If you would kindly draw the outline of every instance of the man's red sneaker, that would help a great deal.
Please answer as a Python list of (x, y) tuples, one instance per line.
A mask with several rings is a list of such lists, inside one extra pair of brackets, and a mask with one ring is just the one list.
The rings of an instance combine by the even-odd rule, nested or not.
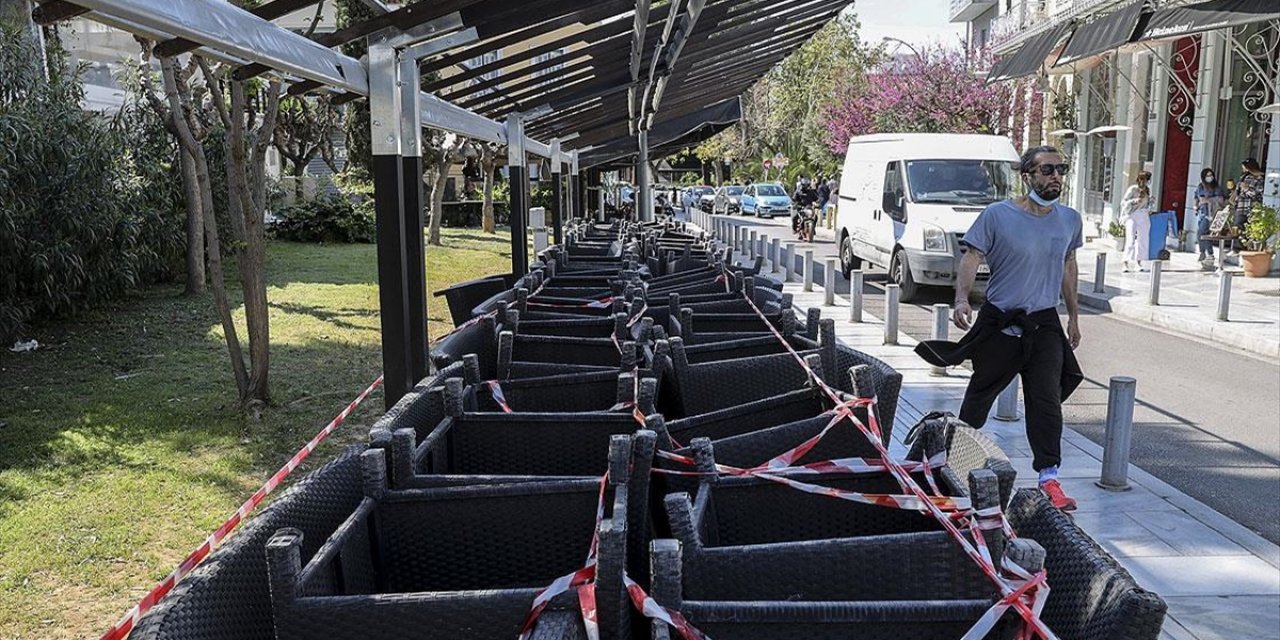
[(1063, 511), (1074, 511), (1077, 507), (1077, 501), (1066, 495), (1059, 481), (1055, 479), (1051, 479), (1044, 482), (1040, 483), (1040, 489), (1050, 500), (1053, 506)]

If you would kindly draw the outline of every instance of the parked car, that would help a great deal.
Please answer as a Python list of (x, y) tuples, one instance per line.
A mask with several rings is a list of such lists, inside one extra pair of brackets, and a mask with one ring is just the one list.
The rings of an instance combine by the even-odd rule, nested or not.
[(693, 194), (693, 200), (696, 208), (705, 212), (710, 212), (710, 208), (707, 204), (707, 199), (714, 196), (715, 188), (708, 185), (696, 185), (685, 188)]
[(721, 213), (727, 215), (731, 215), (741, 211), (740, 197), (747, 187), (736, 185), (723, 186), (716, 190), (712, 213)]
[[(890, 281), (899, 285), (902, 302), (915, 298), (921, 285), (953, 287), (964, 249), (960, 239), (987, 205), (1014, 195), (1018, 184), (1017, 165), (1019, 157), (1008, 137), (965, 134), (878, 134), (851, 137), (843, 169), (836, 217), (841, 266), (846, 275), (866, 262), (887, 268)], [(987, 264), (980, 265), (975, 290), (984, 292), (989, 273)]]
[(746, 187), (740, 197), (740, 208), (743, 215), (751, 215), (771, 218), (776, 215), (789, 215), (792, 205), (792, 201), (783, 187), (774, 183), (755, 183)]

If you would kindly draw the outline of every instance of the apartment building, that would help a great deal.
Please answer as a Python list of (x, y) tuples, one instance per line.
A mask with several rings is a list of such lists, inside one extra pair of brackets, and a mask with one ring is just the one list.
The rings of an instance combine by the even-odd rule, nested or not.
[(1158, 194), (1160, 209), (1179, 213), (1180, 227), (1194, 230), (1194, 193), (1202, 167), (1213, 167), (1222, 178), (1239, 176), (1241, 159), (1253, 156), (1268, 169), (1268, 199), (1280, 205), (1280, 101), (1280, 0), (951, 0), (951, 22), (966, 23), (970, 47), (991, 50), (996, 59), (988, 80), (1013, 83), (1015, 99), (1011, 136), (1020, 148), (1043, 143), (1056, 144), (1070, 155), (1074, 167), (1067, 199), (1087, 216), (1086, 233), (1097, 234), (1116, 216), (1125, 187), (1144, 169), (1153, 172), (1153, 193)]

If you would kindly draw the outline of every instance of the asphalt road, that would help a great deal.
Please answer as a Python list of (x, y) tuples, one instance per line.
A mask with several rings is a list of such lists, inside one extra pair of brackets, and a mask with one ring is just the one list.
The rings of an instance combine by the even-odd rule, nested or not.
[[(1081, 320), (1082, 343), (1077, 352), (1087, 379), (1064, 406), (1066, 422), (1099, 445), (1103, 444), (1108, 382), (1112, 376), (1127, 375), (1138, 380), (1131, 462), (1270, 540), (1280, 545), (1280, 364), (1252, 356), (1238, 350), (1175, 335), (1110, 315), (1083, 309)], [(900, 331), (916, 339), (929, 339), (932, 325), (931, 304), (952, 302), (951, 290), (926, 290), (918, 302), (899, 306)], [(883, 319), (884, 271), (869, 271), (864, 288), (866, 312)], [(762, 220), (733, 218), (759, 227), (771, 236), (794, 241), (787, 219)], [(797, 243), (797, 267), (805, 248), (812, 248), (816, 259), (838, 256), (834, 242), (820, 238), (812, 245)], [(847, 295), (850, 284), (840, 276), (837, 292)]]

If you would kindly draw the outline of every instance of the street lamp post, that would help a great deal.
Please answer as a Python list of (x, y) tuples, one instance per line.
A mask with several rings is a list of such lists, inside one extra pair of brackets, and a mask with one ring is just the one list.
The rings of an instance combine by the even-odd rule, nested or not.
[(894, 42), (906, 47), (914, 53), (919, 60), (923, 61), (923, 57), (917, 49), (909, 43), (904, 40), (895, 37), (887, 36), (882, 37), (882, 42)]

